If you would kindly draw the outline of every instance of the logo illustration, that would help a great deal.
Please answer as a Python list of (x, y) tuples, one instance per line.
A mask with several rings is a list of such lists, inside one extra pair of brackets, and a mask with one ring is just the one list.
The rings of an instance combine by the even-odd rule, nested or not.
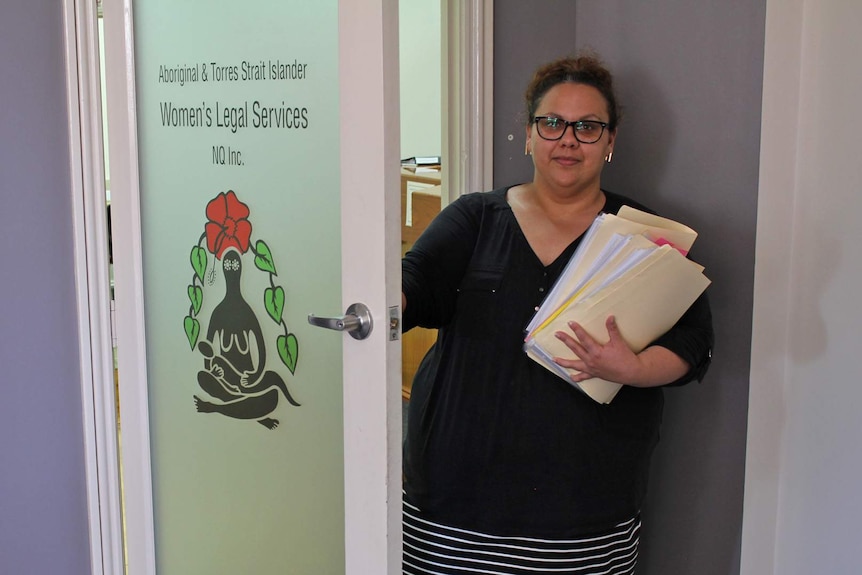
[[(220, 193), (206, 205), (206, 229), (190, 252), (190, 262), (194, 272), (191, 283), (187, 288), (190, 304), (189, 313), (184, 319), (184, 328), (192, 352), (196, 349), (203, 357), (203, 368), (197, 375), (198, 385), (207, 395), (193, 395), (196, 408), (199, 413), (217, 413), (237, 419), (254, 420), (269, 429), (277, 428), (279, 421), (270, 416), (277, 407), (280, 395), (295, 407), (300, 405), (291, 395), (282, 376), (267, 368), (267, 342), (257, 316), (243, 294), (242, 271), (255, 271), (246, 264), (253, 254), (254, 268), (268, 275), (268, 286), (263, 291), (263, 303), (270, 320), (276, 323), (282, 333), (275, 338), (274, 346), (281, 361), (294, 375), (298, 359), (298, 339), (289, 330), (282, 316), (285, 303), (285, 290), (275, 282), (277, 274), (270, 247), (262, 240), (251, 242), (252, 225), (249, 219), (250, 209), (231, 191)], [(222, 270), (225, 289), (224, 297), (212, 310), (207, 326), (205, 338), (201, 338), (201, 317), (205, 284), (212, 286), (215, 282), (218, 266)], [(207, 272), (210, 261), (209, 254), (213, 255), (212, 268)]]

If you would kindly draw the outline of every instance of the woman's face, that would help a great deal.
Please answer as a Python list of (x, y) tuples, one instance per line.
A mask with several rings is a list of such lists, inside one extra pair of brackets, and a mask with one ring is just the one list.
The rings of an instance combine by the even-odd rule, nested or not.
[[(577, 193), (600, 185), (600, 175), (606, 158), (613, 148), (615, 134), (606, 129), (598, 141), (588, 144), (581, 143), (575, 137), (573, 127), (567, 127), (562, 138), (554, 141), (544, 139), (538, 134), (535, 122), (526, 128), (528, 150), (531, 150), (535, 170), (534, 183), (551, 187), (560, 192)], [(588, 84), (562, 83), (554, 86), (544, 95), (536, 109), (536, 116), (553, 116), (569, 121), (586, 120), (609, 121), (607, 102), (598, 90)]]

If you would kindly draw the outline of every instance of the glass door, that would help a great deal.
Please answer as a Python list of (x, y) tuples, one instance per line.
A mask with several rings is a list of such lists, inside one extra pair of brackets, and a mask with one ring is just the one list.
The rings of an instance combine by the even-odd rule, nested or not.
[[(397, 54), (397, 5), (383, 0), (255, 0), (250, 2), (150, 0), (127, 5), (112, 25), (110, 6), (105, 7), (106, 28), (114, 26), (114, 66), (107, 53), (108, 74), (122, 68), (126, 75), (108, 90), (108, 107), (115, 119), (110, 137), (121, 408), (129, 573), (400, 573), (400, 371), (398, 249), (398, 153), (397, 121)], [(308, 316), (341, 316), (350, 303), (366, 303), (374, 326), (368, 338), (360, 340), (309, 325)]]

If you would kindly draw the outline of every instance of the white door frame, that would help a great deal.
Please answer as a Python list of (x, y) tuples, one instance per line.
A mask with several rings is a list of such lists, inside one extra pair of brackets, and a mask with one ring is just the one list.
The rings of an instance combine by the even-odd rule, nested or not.
[(443, 149), (442, 200), (444, 205), (466, 193), (490, 190), (493, 182), (493, 0), (442, 0), (442, 96), (443, 108), (442, 145)]
[[(114, 389), (106, 219), (97, 15), (95, 2), (64, 0), (70, 142), (73, 183), (80, 352), (92, 574), (123, 574), (124, 555), (130, 573), (155, 575), (155, 562), (143, 294), (134, 79), (133, 13), (130, 0), (104, 4), (110, 162), (112, 175), (112, 220), (114, 229), (126, 232), (113, 236), (117, 317), (115, 336), (120, 343), (119, 356), (123, 462), (121, 479)], [(348, 573), (401, 573), (400, 462), (401, 421), (400, 385), (382, 383), (400, 379), (400, 341), (388, 342), (382, 355), (368, 354), (368, 348), (346, 337), (344, 349), (345, 381), (345, 425), (346, 553)], [(491, 0), (470, 0), (455, 14), (456, 0), (442, 0), (447, 30), (444, 69), (448, 108), (460, 110), (444, 127), (445, 155), (460, 160), (450, 162), (449, 197), (490, 187), (491, 116)], [(362, 300), (373, 310), (377, 338), (388, 335), (389, 309), (400, 306), (400, 284), (397, 274), (386, 275), (383, 270), (396, 268), (400, 250), (384, 238), (400, 233), (399, 187), (397, 162), (373, 161), (362, 141), (342, 138), (342, 173), (354, 176), (342, 179), (342, 186), (362, 186), (364, 199), (342, 205), (344, 275), (360, 265), (372, 270), (367, 283), (343, 287), (343, 305)], [(341, 50), (342, 116), (362, 123), (366, 134), (376, 130), (386, 143), (384, 157), (398, 159), (398, 65), (397, 0), (341, 0), (338, 17), (347, 36)], [(358, 253), (353, 233), (367, 233), (371, 227), (381, 259), (369, 261), (367, 252)], [(373, 388), (354, 380), (353, 373), (380, 373)], [(367, 68), (345, 65), (345, 50), (350, 52), (350, 62), (367, 62)], [(120, 514), (121, 481), (126, 495), (124, 517)], [(460, 54), (460, 65), (449, 65), (454, 54)], [(371, 110), (363, 103), (371, 99), (380, 105)], [(384, 298), (364, 297), (370, 293), (386, 293)], [(448, 131), (460, 136), (446, 140)], [(372, 224), (383, 213), (381, 225)], [(123, 527), (129, 544), (124, 548)], [(385, 210), (386, 201), (396, 209)]]
[(123, 563), (116, 409), (114, 388), (107, 230), (105, 178), (102, 132), (100, 71), (96, 6), (94, 2), (64, 0), (62, 4), (66, 58), (67, 104), (72, 194), (76, 290), (81, 391), (91, 566), (92, 574), (122, 573)]
[(141, 241), (140, 201), (134, 66), (133, 19), (131, 0), (107, 2), (103, 7), (106, 83), (109, 135), (108, 149), (111, 166), (112, 206), (112, 228), (126, 232), (113, 235), (115, 301), (116, 309), (117, 364), (119, 374), (122, 464), (126, 564), (129, 573), (151, 575), (156, 573), (154, 535), (146, 356), (144, 322), (143, 272)]

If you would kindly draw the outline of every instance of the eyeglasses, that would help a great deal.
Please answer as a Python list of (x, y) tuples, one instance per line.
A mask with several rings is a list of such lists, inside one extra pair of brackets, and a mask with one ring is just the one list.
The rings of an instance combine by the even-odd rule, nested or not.
[(608, 124), (600, 121), (588, 120), (567, 121), (561, 118), (550, 116), (536, 116), (534, 119), (539, 136), (544, 139), (553, 141), (561, 139), (564, 135), (569, 126), (573, 126), (573, 133), (575, 138), (582, 143), (588, 144), (597, 142), (602, 136), (604, 131)]

